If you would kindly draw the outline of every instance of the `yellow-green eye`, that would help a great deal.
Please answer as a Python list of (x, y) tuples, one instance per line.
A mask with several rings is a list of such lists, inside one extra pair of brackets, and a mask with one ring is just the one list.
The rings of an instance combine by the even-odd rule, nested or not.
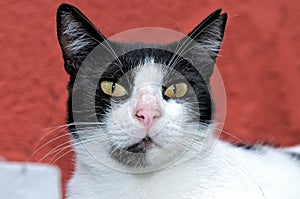
[(165, 90), (164, 95), (170, 98), (178, 98), (182, 97), (187, 93), (188, 87), (186, 83), (179, 83), (171, 85)]
[(102, 81), (101, 84), (101, 88), (104, 93), (111, 96), (119, 97), (124, 96), (127, 92), (125, 88), (119, 84), (114, 82), (108, 81)]

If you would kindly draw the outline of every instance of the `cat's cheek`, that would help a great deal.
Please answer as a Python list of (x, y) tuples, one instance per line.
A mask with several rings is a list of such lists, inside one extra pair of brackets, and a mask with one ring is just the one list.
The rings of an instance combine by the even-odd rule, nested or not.
[(128, 114), (128, 107), (126, 103), (115, 108), (111, 113), (107, 115), (106, 120), (106, 133), (113, 146), (120, 149), (122, 148), (126, 148), (130, 146), (139, 142), (147, 133), (143, 127)]
[(113, 125), (115, 125), (118, 130), (124, 133), (129, 136), (140, 138), (144, 138), (146, 134), (146, 131), (136, 118), (135, 118), (130, 105), (127, 101), (126, 103), (125, 103), (114, 108), (111, 113), (110, 120)]
[(131, 133), (130, 131), (129, 133), (127, 129), (131, 127), (124, 127), (124, 129), (119, 129), (119, 126), (118, 126), (114, 124), (109, 126), (106, 129), (108, 139), (110, 140), (112, 145), (117, 148), (125, 148), (137, 143), (138, 142), (142, 139), (137, 136), (133, 136), (133, 134), (137, 135), (141, 134), (142, 131), (138, 129), (132, 129)]
[[(172, 141), (179, 133), (182, 123), (181, 105), (174, 102), (164, 102), (163, 111), (163, 116), (157, 120), (150, 130), (149, 135), (155, 141), (159, 144), (163, 146), (167, 144), (168, 144), (172, 143)], [(166, 110), (172, 110), (170, 111), (164, 111)]]

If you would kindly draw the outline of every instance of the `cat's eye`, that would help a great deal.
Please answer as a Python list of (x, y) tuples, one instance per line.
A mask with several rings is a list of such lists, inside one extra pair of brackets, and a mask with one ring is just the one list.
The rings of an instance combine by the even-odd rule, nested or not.
[(178, 84), (174, 84), (170, 85), (164, 92), (164, 95), (170, 98), (178, 98), (182, 97), (186, 94), (188, 89), (188, 85), (185, 83), (176, 83)]
[(111, 96), (118, 97), (125, 96), (123, 95), (127, 94), (127, 92), (125, 88), (119, 84), (111, 81), (102, 81), (100, 86), (101, 86), (102, 91), (106, 94)]

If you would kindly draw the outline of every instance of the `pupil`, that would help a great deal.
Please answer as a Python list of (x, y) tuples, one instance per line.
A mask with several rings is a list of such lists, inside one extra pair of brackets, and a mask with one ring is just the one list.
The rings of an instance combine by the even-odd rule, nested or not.
[(177, 89), (175, 84), (174, 86), (173, 84), (173, 93), (176, 94)]
[(112, 87), (111, 90), (112, 88), (112, 93), (114, 93), (115, 89), (115, 83), (113, 81), (112, 86)]

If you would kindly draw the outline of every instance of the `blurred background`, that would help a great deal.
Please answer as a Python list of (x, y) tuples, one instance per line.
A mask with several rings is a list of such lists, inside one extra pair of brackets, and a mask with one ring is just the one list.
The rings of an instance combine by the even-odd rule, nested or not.
[[(223, 133), (221, 138), (233, 142), (258, 143), (267, 143), (277, 146), (287, 146), (300, 143), (300, 93), (299, 89), (300, 81), (300, 3), (296, 0), (283, 1), (279, 0), (264, 0), (260, 1), (252, 0), (229, 0), (225, 2), (204, 0), (154, 0), (142, 1), (138, 0), (116, 1), (96, 0), (98, 1), (67, 1), (77, 7), (108, 37), (128, 29), (151, 26), (169, 28), (186, 34), (190, 31), (209, 14), (220, 7), (229, 14), (228, 23), (222, 48), (217, 64), (224, 81), (227, 97), (227, 114), (224, 129), (229, 133)], [(64, 128), (59, 126), (65, 124), (67, 92), (66, 88), (68, 77), (63, 68), (63, 61), (56, 36), (56, 27), (55, 23), (56, 9), (64, 1), (42, 0), (20, 1), (12, 0), (8, 1), (0, 0), (0, 47), (0, 98), (1, 102), (0, 115), (0, 159), (9, 161), (34, 162), (44, 162), (58, 165), (62, 171), (62, 183), (64, 188), (73, 170), (72, 161), (73, 154), (67, 143), (70, 138)]]

